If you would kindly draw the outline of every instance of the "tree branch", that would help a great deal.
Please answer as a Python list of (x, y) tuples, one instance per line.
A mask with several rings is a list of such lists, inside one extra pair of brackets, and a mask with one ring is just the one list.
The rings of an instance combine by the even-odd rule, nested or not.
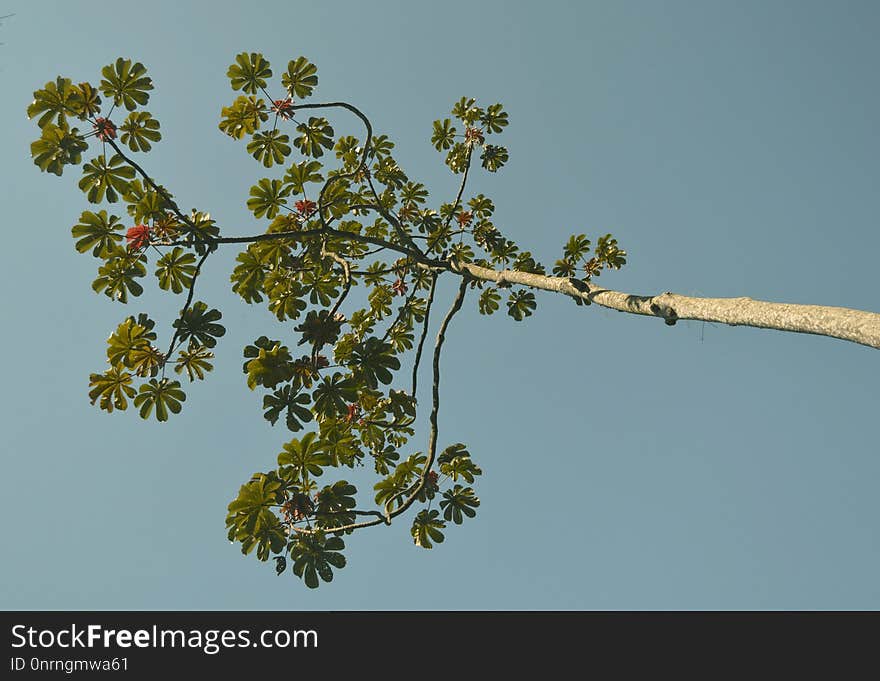
[(538, 274), (508, 270), (500, 271), (468, 263), (450, 263), (453, 271), (481, 280), (495, 282), (501, 285), (517, 284), (533, 288), (560, 293), (621, 312), (662, 318), (670, 326), (678, 320), (696, 320), (832, 337), (880, 349), (880, 313), (869, 312), (840, 307), (767, 302), (744, 297), (730, 298), (698, 298), (667, 292), (653, 296), (635, 295), (607, 289), (594, 283), (571, 278), (546, 276)]

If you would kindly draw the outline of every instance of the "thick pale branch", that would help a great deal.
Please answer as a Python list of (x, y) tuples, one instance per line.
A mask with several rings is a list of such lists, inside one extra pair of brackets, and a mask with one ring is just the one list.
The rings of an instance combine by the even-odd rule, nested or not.
[(561, 293), (622, 312), (663, 318), (670, 326), (678, 320), (696, 320), (827, 336), (880, 349), (880, 314), (840, 307), (768, 302), (744, 297), (732, 298), (700, 298), (666, 292), (653, 296), (634, 295), (607, 289), (593, 282), (509, 270), (499, 271), (467, 263), (454, 264), (450, 267), (455, 271), (483, 281), (491, 281), (501, 285), (517, 284), (539, 289)]

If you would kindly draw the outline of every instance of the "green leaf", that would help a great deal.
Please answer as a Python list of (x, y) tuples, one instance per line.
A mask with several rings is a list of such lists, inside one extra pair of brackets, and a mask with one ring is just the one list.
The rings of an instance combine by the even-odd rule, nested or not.
[(100, 111), (101, 99), (96, 89), (89, 82), (83, 82), (78, 85), (79, 91), (72, 101), (72, 105), (76, 108), (78, 117), (84, 119), (97, 116)]
[(476, 106), (474, 98), (468, 98), (462, 97), (454, 106), (451, 113), (467, 125), (471, 125), (484, 116), (484, 112), (480, 108)]
[(339, 480), (331, 486), (325, 486), (317, 495), (318, 502), (315, 514), (317, 524), (324, 529), (330, 529), (353, 523), (357, 517), (350, 511), (356, 507), (355, 495), (357, 491), (356, 487), (345, 480)]
[(98, 277), (94, 280), (92, 287), (95, 292), (102, 292), (111, 299), (115, 299), (123, 303), (127, 303), (129, 293), (134, 296), (140, 296), (144, 288), (134, 279), (146, 276), (146, 269), (143, 264), (147, 258), (138, 252), (130, 252), (117, 246), (111, 251), (112, 254), (98, 270)]
[(534, 294), (528, 291), (522, 290), (511, 292), (507, 304), (508, 314), (517, 321), (521, 321), (532, 314), (537, 305)]
[(352, 352), (350, 362), (358, 377), (366, 383), (368, 387), (376, 389), (379, 383), (386, 384), (390, 383), (393, 378), (392, 371), (400, 369), (400, 362), (393, 354), (393, 350), (390, 344), (381, 341), (375, 337), (370, 337), (356, 345)]
[(265, 276), (265, 268), (262, 262), (249, 247), (248, 249), (238, 254), (236, 259), (239, 264), (234, 269), (230, 277), (233, 283), (232, 290), (240, 295), (247, 303), (262, 302), (263, 298), (261, 294)]
[(465, 445), (461, 443), (458, 443), (446, 448), (438, 457), (438, 461), (440, 472), (452, 478), (453, 482), (461, 478), (469, 483), (473, 483), (476, 476), (482, 475), (482, 470), (473, 461)]
[(287, 70), (282, 76), (282, 85), (287, 89), (290, 96), (294, 96), (301, 99), (311, 95), (318, 82), (317, 69), (315, 65), (310, 62), (304, 57), (300, 56), (295, 60), (289, 61)]
[(293, 572), (302, 579), (308, 588), (317, 588), (320, 584), (319, 578), (325, 582), (330, 582), (333, 578), (332, 568), (342, 569), (346, 564), (345, 558), (341, 552), (344, 548), (344, 541), (339, 537), (325, 538), (323, 533), (299, 534), (297, 540), (292, 546), (290, 555), (293, 562)]
[(157, 268), (155, 273), (159, 280), (159, 287), (164, 290), (171, 290), (175, 293), (180, 293), (191, 285), (196, 269), (194, 255), (180, 247), (174, 247), (172, 251), (165, 253), (157, 262)]
[(27, 109), (28, 118), (39, 116), (37, 123), (40, 128), (44, 128), (54, 121), (59, 127), (66, 128), (66, 119), (67, 115), (78, 116), (83, 112), (83, 92), (67, 78), (59, 77), (53, 82), (47, 82), (44, 88), (33, 92), (34, 99)]
[(221, 114), (222, 118), (218, 126), (222, 132), (236, 139), (242, 139), (245, 135), (250, 134), (260, 128), (261, 123), (267, 121), (269, 116), (264, 100), (251, 96), (239, 96), (230, 107), (222, 107)]
[(69, 130), (65, 127), (60, 127), (53, 125), (48, 125), (43, 128), (40, 139), (35, 141), (31, 145), (31, 154), (36, 165), (44, 172), (48, 172), (61, 176), (65, 165), (78, 165), (82, 159), (82, 153), (88, 148), (88, 144), (79, 136), (78, 129)]
[(444, 540), (444, 535), (441, 531), (445, 526), (445, 522), (439, 519), (439, 511), (435, 510), (421, 510), (414, 519), (411, 530), (411, 534), (416, 545), (426, 549), (431, 549), (434, 543), (442, 543)]
[(168, 411), (176, 414), (180, 412), (182, 403), (187, 398), (178, 381), (172, 381), (164, 378), (160, 380), (152, 379), (147, 383), (143, 384), (134, 400), (134, 406), (139, 408), (140, 417), (147, 420), (154, 409), (157, 420), (161, 422), (168, 420)]
[(257, 218), (267, 217), (274, 218), (282, 208), (286, 206), (286, 197), (290, 195), (291, 188), (278, 180), (271, 180), (267, 178), (263, 178), (255, 185), (251, 187), (247, 205)]
[(271, 389), (279, 383), (289, 381), (294, 375), (293, 360), (286, 346), (280, 345), (280, 341), (271, 341), (264, 336), (255, 341), (256, 345), (244, 347), (244, 356), (250, 359), (244, 363), (243, 369), (247, 376), (248, 387), (252, 390), (259, 384)]
[(271, 509), (272, 505), (280, 503), (281, 499), (280, 488), (282, 483), (273, 475), (257, 474), (250, 482), (240, 488), (238, 497), (229, 504), (226, 525), (229, 529), (228, 537), (231, 541), (236, 540), (240, 542), (242, 553), (247, 555), (256, 547), (258, 559), (262, 561), (268, 560), (270, 552), (279, 553), (284, 550), (286, 543), (286, 532), (278, 517)]
[(83, 253), (91, 249), (93, 256), (102, 258), (109, 254), (113, 249), (123, 238), (122, 233), (123, 226), (118, 217), (114, 215), (108, 216), (104, 209), (96, 213), (85, 211), (81, 214), (79, 223), (72, 228), (72, 236), (78, 240), (75, 245), (76, 251)]
[(336, 316), (330, 318), (330, 310), (310, 310), (302, 323), (293, 329), (303, 335), (298, 345), (308, 343), (318, 347), (335, 343), (341, 330), (342, 320)]
[(144, 106), (149, 98), (148, 91), (153, 89), (152, 81), (146, 75), (146, 68), (139, 62), (132, 63), (129, 59), (118, 58), (114, 64), (105, 66), (102, 70), (103, 79), (100, 84), (100, 89), (104, 95), (113, 99), (115, 106), (123, 105), (128, 111), (132, 111), (139, 105)]
[(206, 303), (199, 301), (192, 304), (173, 324), (174, 328), (178, 330), (178, 337), (182, 342), (191, 337), (201, 344), (212, 349), (216, 344), (216, 338), (224, 336), (226, 329), (220, 324), (216, 323), (222, 316), (221, 312), (215, 309), (208, 310)]
[(286, 415), (286, 424), (289, 430), (296, 432), (302, 429), (304, 424), (313, 420), (312, 412), (305, 406), (311, 401), (308, 393), (300, 393), (289, 384), (269, 395), (265, 395), (263, 399), (264, 418), (274, 426), (283, 411)]
[(348, 404), (357, 402), (357, 382), (350, 378), (345, 378), (342, 373), (337, 372), (331, 377), (325, 376), (313, 392), (314, 408), (316, 413), (323, 418), (330, 418), (347, 413)]
[(206, 347), (195, 342), (191, 341), (187, 349), (181, 350), (175, 365), (175, 373), (181, 374), (185, 369), (190, 382), (196, 379), (203, 380), (206, 373), (212, 370), (213, 366), (209, 360), (214, 358), (214, 354)]
[(302, 134), (293, 140), (294, 145), (306, 156), (319, 157), (323, 155), (324, 148), (332, 150), (334, 130), (327, 120), (322, 117), (310, 117), (307, 123), (302, 123), (297, 126), (296, 130)]
[(263, 288), (269, 297), (269, 308), (279, 321), (298, 318), (307, 305), (303, 298), (306, 292), (301, 283), (289, 276), (284, 270), (279, 268), (271, 271), (265, 276)]
[(495, 172), (503, 166), (509, 159), (509, 155), (506, 148), (500, 146), (487, 144), (483, 147), (483, 151), (481, 155), (481, 166), (491, 172)]
[(290, 167), (284, 177), (284, 182), (291, 185), (292, 193), (296, 195), (304, 193), (304, 187), (306, 183), (316, 183), (321, 182), (325, 179), (320, 172), (322, 165), (320, 162), (312, 160), (305, 160)]
[(119, 129), (122, 133), (120, 138), (123, 144), (127, 144), (132, 151), (150, 151), (152, 144), (159, 141), (161, 137), (159, 121), (153, 118), (150, 112), (131, 112)]
[(260, 132), (254, 134), (251, 142), (248, 143), (247, 150), (256, 160), (261, 161), (264, 166), (268, 168), (277, 163), (282, 163), (291, 152), (288, 135), (282, 134), (276, 130), (272, 130), (264, 133)]
[(452, 172), (456, 174), (462, 173), (469, 164), (471, 151), (471, 148), (463, 143), (455, 143), (452, 147), (447, 155), (445, 162)]
[(491, 287), (486, 289), (481, 293), (478, 304), (480, 313), (484, 315), (490, 315), (499, 309), (501, 296), (494, 287)]
[(479, 507), (480, 503), (472, 488), (459, 485), (455, 485), (453, 489), (445, 491), (439, 505), (443, 511), (444, 518), (448, 521), (450, 520), (456, 524), (461, 524), (466, 516), (472, 519), (476, 514), (475, 508)]
[(235, 62), (229, 68), (227, 72), (233, 90), (241, 90), (249, 94), (254, 94), (267, 86), (267, 79), (273, 75), (269, 62), (259, 53), (252, 53), (242, 52), (235, 57)]
[(132, 375), (119, 367), (112, 367), (102, 374), (96, 373), (90, 374), (90, 386), (89, 397), (92, 404), (99, 400), (99, 408), (111, 414), (114, 409), (123, 410), (127, 409), (128, 403), (127, 398), (133, 398), (137, 392), (131, 387)]
[(328, 455), (321, 450), (321, 444), (314, 431), (304, 435), (302, 439), (294, 438), (283, 446), (283, 450), (278, 456), (278, 466), (283, 467), (290, 467), (298, 479), (304, 481), (310, 476), (317, 477), (323, 473), (323, 467), (331, 464), (332, 462)]
[(481, 121), (485, 127), (487, 133), (498, 133), (509, 124), (508, 114), (504, 112), (501, 104), (493, 104), (488, 107), (484, 115), (482, 116)]
[(151, 342), (156, 340), (157, 336), (153, 330), (154, 324), (146, 315), (141, 315), (138, 321), (132, 315), (122, 322), (108, 339), (107, 357), (110, 365), (133, 368), (132, 355), (133, 351), (149, 347)]
[(591, 241), (583, 234), (571, 235), (564, 248), (564, 259), (575, 262), (584, 258), (590, 249)]
[(78, 185), (81, 190), (87, 193), (88, 200), (92, 203), (100, 203), (106, 197), (107, 201), (111, 203), (118, 201), (120, 195), (129, 191), (130, 181), (135, 177), (135, 172), (120, 155), (114, 154), (108, 163), (102, 154), (83, 166), (83, 176)]

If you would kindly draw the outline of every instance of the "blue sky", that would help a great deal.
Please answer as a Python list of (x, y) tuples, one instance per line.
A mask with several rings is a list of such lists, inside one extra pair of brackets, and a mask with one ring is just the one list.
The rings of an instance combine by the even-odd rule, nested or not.
[[(547, 264), (558, 258), (568, 234), (613, 232), (630, 256), (625, 269), (602, 276), (602, 284), (630, 292), (736, 296), (877, 310), (880, 95), (876, 87), (880, 6), (870, 2), (409, 2), (97, 3), (5, 1), (0, 7), (0, 64), (0, 181), (4, 211), (3, 326), (0, 349), (7, 365), (0, 397), (1, 494), (6, 533), (0, 583), (0, 608), (13, 609), (880, 609), (880, 448), (877, 444), (877, 351), (825, 338), (687, 322), (671, 327), (540, 293), (537, 313), (525, 323), (478, 316), (473, 298), (453, 324), (445, 354), (440, 445), (465, 441), (485, 473), (477, 489), (483, 503), (475, 520), (449, 530), (445, 544), (427, 552), (411, 545), (407, 522), (359, 533), (347, 541), (349, 566), (316, 592), (228, 544), (223, 526), (226, 504), (252, 472), (269, 468), (289, 436), (261, 419), (260, 397), (245, 387), (240, 348), (263, 333), (286, 332), (263, 308), (248, 308), (228, 288), (234, 248), (209, 261), (197, 296), (223, 311), (227, 329), (210, 382), (191, 389), (182, 415), (164, 424), (96, 410), (87, 399), (88, 374), (103, 367), (104, 340), (125, 315), (145, 310), (169, 322), (179, 302), (150, 291), (125, 308), (91, 292), (95, 261), (74, 251), (69, 229), (88, 205), (70, 170), (61, 179), (40, 173), (28, 155), (37, 127), (24, 116), (33, 91), (58, 74), (91, 81), (118, 55), (142, 61), (156, 84), (148, 109), (162, 122), (163, 140), (144, 162), (185, 206), (209, 211), (229, 236), (257, 231), (245, 200), (263, 168), (216, 128), (220, 108), (234, 99), (224, 73), (238, 51), (260, 51), (278, 68), (301, 53), (319, 66), (317, 101), (350, 100), (397, 142), (396, 159), (441, 202), (454, 197), (455, 181), (429, 143), (431, 124), (464, 95), (504, 104), (512, 119), (504, 137), (512, 160), (498, 175), (476, 174), (472, 188), (494, 198), (499, 228)], [(337, 133), (360, 135), (356, 122), (339, 118)], [(447, 307), (453, 289), (446, 285), (437, 304)]]

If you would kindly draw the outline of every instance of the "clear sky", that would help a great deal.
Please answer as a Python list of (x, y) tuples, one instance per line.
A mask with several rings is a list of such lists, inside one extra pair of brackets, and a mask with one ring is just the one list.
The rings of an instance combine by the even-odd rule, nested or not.
[[(235, 97), (224, 74), (236, 53), (261, 50), (277, 69), (302, 54), (319, 66), (315, 101), (350, 100), (397, 142), (396, 158), (440, 202), (454, 197), (455, 181), (429, 143), (431, 124), (464, 95), (505, 104), (512, 121), (504, 135), (511, 163), (495, 176), (477, 173), (472, 188), (494, 198), (500, 230), (552, 265), (569, 234), (613, 232), (630, 256), (625, 269), (601, 276), (601, 284), (631, 292), (750, 297), (877, 310), (880, 171), (879, 5), (875, 2), (219, 2), (1, 2), (0, 32), (0, 197), (4, 209), (3, 318), (0, 353), (6, 361), (0, 397), (0, 506), (6, 527), (0, 569), (0, 607), (8, 609), (880, 609), (880, 454), (878, 424), (878, 351), (826, 338), (687, 322), (673, 327), (539, 293), (539, 309), (527, 323), (478, 315), (472, 298), (450, 332), (444, 366), (440, 445), (465, 441), (485, 473), (477, 489), (483, 503), (475, 520), (449, 530), (444, 544), (428, 552), (411, 545), (407, 522), (362, 532), (347, 540), (349, 566), (316, 592), (227, 543), (224, 527), (225, 506), (252, 472), (269, 469), (289, 434), (261, 419), (260, 396), (247, 390), (241, 370), (241, 347), (263, 333), (285, 332), (263, 308), (249, 308), (228, 290), (234, 248), (209, 261), (197, 296), (222, 310), (229, 332), (217, 346), (216, 372), (206, 384), (193, 387), (181, 415), (164, 424), (142, 421), (134, 411), (107, 416), (87, 401), (88, 374), (103, 368), (105, 339), (125, 315), (142, 311), (171, 314), (180, 303), (152, 290), (126, 308), (90, 291), (96, 261), (75, 252), (69, 229), (88, 206), (71, 169), (61, 178), (40, 173), (28, 155), (37, 127), (24, 115), (33, 91), (58, 74), (95, 82), (102, 66), (121, 55), (145, 63), (156, 85), (148, 108), (162, 123), (163, 140), (146, 158), (148, 169), (188, 207), (209, 210), (229, 236), (256, 232), (245, 199), (264, 169), (216, 128), (220, 109)], [(361, 135), (357, 122), (340, 118), (337, 133)], [(444, 287), (437, 306), (448, 306), (452, 291)]]

